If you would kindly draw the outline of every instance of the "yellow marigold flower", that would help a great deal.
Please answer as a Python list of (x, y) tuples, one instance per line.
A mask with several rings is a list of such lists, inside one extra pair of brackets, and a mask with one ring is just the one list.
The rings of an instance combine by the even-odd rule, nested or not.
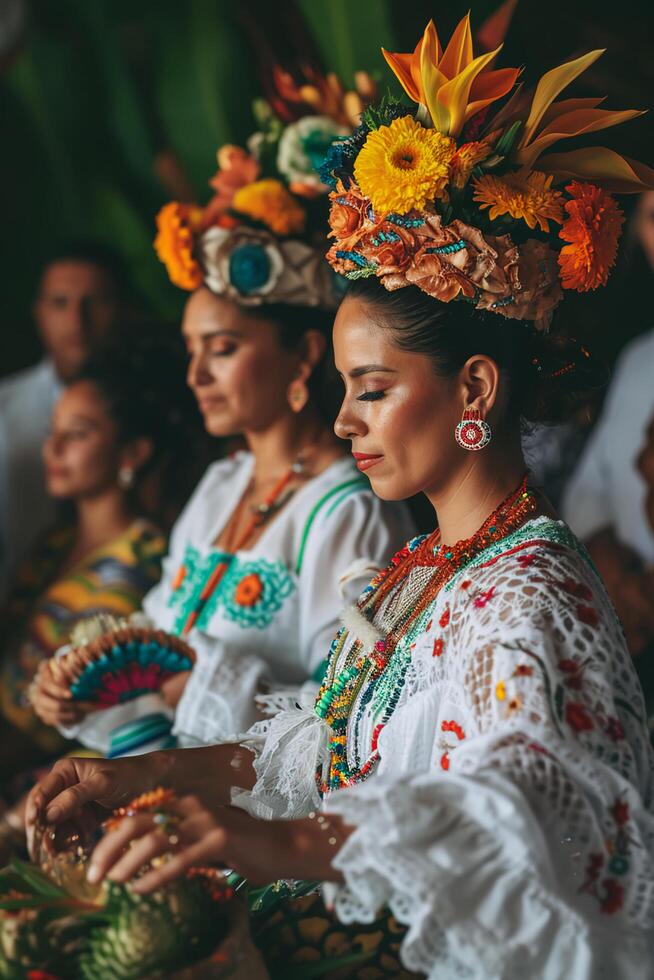
[(474, 200), (480, 203), (481, 208), (490, 208), (489, 215), (491, 220), (508, 213), (512, 218), (524, 220), (530, 229), (534, 229), (537, 224), (542, 232), (549, 232), (549, 219), (561, 223), (564, 216), (563, 208), (564, 198), (561, 192), (551, 190), (552, 176), (533, 170), (526, 176), (520, 173), (510, 174), (500, 178), (488, 174), (474, 180)]
[(459, 189), (464, 187), (468, 180), (471, 172), (476, 165), (488, 158), (492, 151), (492, 146), (487, 141), (476, 141), (463, 144), (456, 152), (450, 162), (450, 179), (453, 186)]
[(247, 185), (235, 192), (232, 203), (234, 210), (266, 225), (274, 233), (281, 236), (301, 233), (305, 227), (306, 213), (299, 203), (280, 181), (273, 179), (264, 179)]
[(203, 280), (203, 271), (194, 256), (194, 234), (200, 230), (203, 216), (202, 208), (192, 205), (170, 202), (161, 209), (156, 218), (157, 230), (154, 247), (160, 260), (165, 264), (171, 282), (178, 287), (191, 291), (199, 287)]
[(354, 170), (356, 180), (363, 194), (369, 198), (378, 217), (390, 213), (406, 214), (413, 209), (422, 210), (427, 202), (443, 195), (449, 176), (449, 164), (456, 148), (455, 141), (434, 129), (426, 129), (408, 115), (392, 121), (389, 126), (383, 126), (370, 133), (356, 160)]

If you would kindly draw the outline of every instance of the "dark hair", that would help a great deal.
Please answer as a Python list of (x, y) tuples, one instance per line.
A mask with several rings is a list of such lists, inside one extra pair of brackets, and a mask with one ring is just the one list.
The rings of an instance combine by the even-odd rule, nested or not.
[(128, 293), (128, 275), (124, 264), (118, 254), (110, 247), (102, 243), (91, 240), (79, 239), (60, 242), (43, 255), (38, 269), (38, 281), (41, 281), (46, 271), (52, 266), (61, 262), (77, 262), (93, 266), (101, 270), (109, 277), (116, 295), (120, 297)]
[(98, 390), (117, 429), (119, 443), (123, 445), (143, 436), (152, 441), (153, 455), (139, 472), (139, 478), (154, 470), (158, 473), (157, 501), (150, 515), (169, 525), (201, 477), (209, 462), (218, 455), (218, 442), (207, 436), (195, 399), (186, 383), (185, 353), (181, 339), (176, 333), (143, 325), (141, 330), (135, 329), (127, 342), (115, 343), (89, 359), (75, 377), (74, 381), (89, 381)]
[(452, 378), (472, 355), (482, 354), (492, 358), (507, 378), (509, 386), (508, 411), (530, 422), (558, 423), (567, 419), (584, 400), (607, 381), (606, 373), (576, 341), (536, 331), (529, 323), (504, 317), (496, 313), (477, 310), (465, 301), (440, 302), (413, 285), (390, 292), (375, 277), (353, 281), (346, 296), (360, 299), (391, 331), (400, 350), (428, 355), (432, 359), (437, 375)]
[(326, 424), (333, 425), (339, 410), (342, 390), (333, 364), (332, 343), (331, 337), (334, 318), (334, 312), (319, 307), (297, 306), (286, 304), (269, 304), (247, 310), (248, 313), (274, 323), (278, 331), (281, 345), (286, 349), (297, 349), (302, 342), (304, 335), (310, 330), (316, 330), (324, 336), (326, 341), (326, 352), (320, 363), (314, 369), (308, 384), (309, 392), (315, 406)]

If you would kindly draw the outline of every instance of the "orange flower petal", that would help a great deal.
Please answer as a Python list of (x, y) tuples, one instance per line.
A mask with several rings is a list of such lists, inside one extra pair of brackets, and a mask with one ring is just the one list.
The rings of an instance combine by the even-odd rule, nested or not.
[(560, 115), (541, 131), (538, 136), (528, 146), (523, 146), (516, 155), (516, 161), (524, 165), (531, 167), (546, 148), (561, 139), (569, 138), (614, 126), (643, 114), (641, 110), (631, 110), (615, 111), (596, 109), (579, 109)]
[(539, 169), (545, 172), (554, 174), (557, 178), (578, 178), (584, 180), (592, 180), (608, 190), (617, 193), (639, 193), (645, 190), (654, 189), (654, 170), (646, 165), (618, 153), (605, 147), (589, 147), (564, 153), (546, 155), (539, 160)]
[(551, 70), (541, 77), (537, 85), (532, 102), (530, 113), (519, 145), (523, 146), (531, 139), (544, 114), (561, 91), (580, 75), (604, 53), (604, 49), (599, 49), (590, 52), (570, 62), (565, 63)]

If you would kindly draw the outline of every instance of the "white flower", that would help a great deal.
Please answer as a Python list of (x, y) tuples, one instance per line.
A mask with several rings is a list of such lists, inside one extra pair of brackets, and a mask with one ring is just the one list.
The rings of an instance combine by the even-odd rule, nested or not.
[(322, 162), (330, 145), (336, 138), (350, 135), (350, 130), (337, 124), (330, 117), (320, 116), (307, 116), (287, 126), (280, 139), (277, 158), (277, 166), (281, 174), (291, 183), (300, 183), (326, 193), (329, 189), (321, 181), (316, 171)]

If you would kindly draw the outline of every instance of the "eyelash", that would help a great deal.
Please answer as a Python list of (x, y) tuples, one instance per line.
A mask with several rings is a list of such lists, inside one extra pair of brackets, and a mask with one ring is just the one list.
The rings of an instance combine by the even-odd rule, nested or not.
[(375, 390), (371, 391), (367, 391), (362, 394), (358, 396), (357, 400), (364, 401), (375, 401), (385, 397), (385, 392), (382, 390)]
[(226, 357), (232, 355), (236, 350), (235, 346), (234, 348), (229, 348), (224, 350), (220, 350), (212, 351), (212, 357)]

